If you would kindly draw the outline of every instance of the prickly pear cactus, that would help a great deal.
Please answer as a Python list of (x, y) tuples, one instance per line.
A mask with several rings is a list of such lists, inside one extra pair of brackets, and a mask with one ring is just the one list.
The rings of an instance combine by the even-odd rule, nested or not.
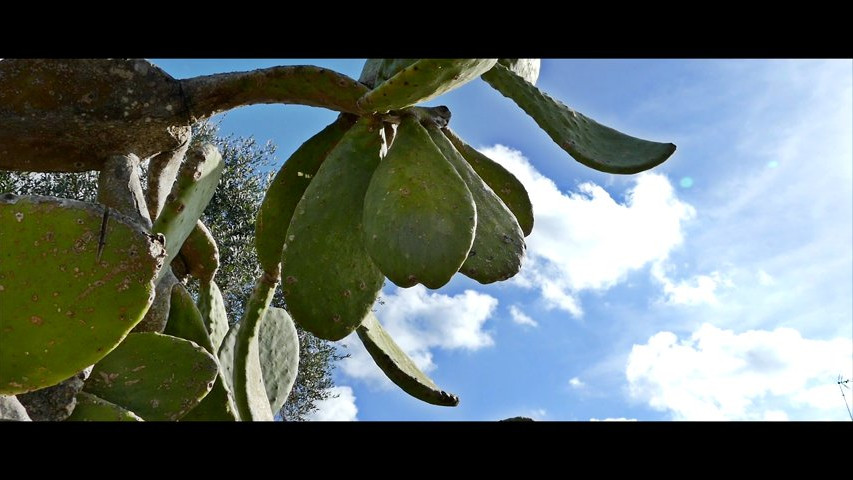
[(378, 164), (381, 142), (379, 123), (369, 118), (362, 118), (348, 131), (323, 162), (297, 205), (288, 229), (282, 256), (282, 289), (289, 311), (295, 322), (318, 337), (330, 340), (340, 340), (354, 330), (375, 301), (382, 283), (382, 274), (366, 251), (362, 239), (362, 207), (370, 179)]
[(418, 369), (414, 363), (393, 340), (390, 335), (386, 332), (373, 314), (369, 313), (362, 324), (357, 328), (357, 334), (371, 356), (388, 378), (407, 393), (425, 402), (442, 406), (457, 406), (460, 399), (455, 395), (442, 390), (428, 377)]
[(468, 257), (477, 223), (477, 213), (473, 197), (465, 182), (430, 138), (429, 134), (416, 117), (408, 116), (401, 121), (394, 144), (373, 175), (364, 198), (364, 244), (371, 257), (385, 276), (400, 287), (411, 287), (418, 283), (434, 289), (445, 285)]
[(271, 410), (276, 413), (282, 407), (290, 393), (296, 379), (299, 360), (299, 351), (298, 334), (294, 324), (288, 313), (284, 310), (279, 308), (269, 308), (260, 326), (259, 337), (259, 354), (264, 383)]
[(653, 142), (626, 135), (603, 125), (571, 109), (543, 92), (526, 80), (503, 65), (499, 64), (483, 75), (483, 79), (504, 95), (512, 99), (562, 148), (578, 161), (594, 169), (609, 173), (631, 174), (649, 169), (663, 162), (673, 154), (676, 148), (674, 144)]
[(493, 67), (498, 59), (420, 59), (402, 69), (367, 93), (358, 100), (358, 105), (364, 112), (383, 112), (399, 109), (429, 100), (473, 80)]
[(0, 197), (0, 298), (2, 313), (0, 319), (0, 394), (23, 393), (56, 384), (106, 356), (142, 318), (153, 300), (154, 279), (160, 270), (165, 253), (162, 240), (142, 230), (139, 225), (122, 215), (94, 205), (66, 199), (6, 194)]
[(96, 396), (85, 392), (82, 392), (77, 395), (77, 404), (73, 412), (66, 420), (74, 422), (99, 421), (137, 422), (144, 421), (141, 417), (130, 411)]
[(258, 213), (256, 224), (255, 244), (259, 262), (265, 272), (275, 272), (280, 262), (288, 228), (297, 205), (311, 181), (326, 158), (338, 144), (355, 122), (355, 117), (347, 115), (342, 115), (331, 124), (315, 135), (296, 150), (277, 173), (267, 191)]
[(135, 333), (130, 335), (109, 355), (97, 364), (84, 387), (84, 391), (133, 412), (146, 420), (178, 420), (200, 402), (209, 392), (218, 373), (218, 365), (215, 359), (203, 348), (188, 340), (156, 333)]
[[(0, 418), (29, 419), (25, 402), (63, 391), (57, 408), (71, 421), (208, 420), (270, 420), (286, 400), (297, 374), (299, 346), (294, 323), (322, 339), (339, 340), (355, 331), (376, 363), (395, 384), (414, 397), (435, 405), (454, 406), (460, 399), (438, 388), (401, 350), (370, 311), (386, 277), (400, 287), (441, 288), (458, 272), (484, 284), (509, 279), (523, 268), (525, 241), (535, 224), (528, 192), (514, 175), (469, 145), (449, 127), (449, 108), (415, 106), (480, 78), (520, 106), (559, 145), (580, 163), (604, 172), (628, 174), (652, 168), (669, 158), (676, 146), (630, 137), (576, 112), (535, 87), (541, 65), (539, 59), (368, 59), (358, 80), (315, 66), (278, 67), (176, 80), (149, 62), (138, 60), (0, 60), (0, 169), (46, 172), (100, 170), (98, 205), (48, 197), (0, 196)], [(343, 112), (335, 121), (308, 140), (290, 156), (271, 183), (257, 215), (255, 243), (261, 272), (239, 322), (229, 328), (222, 295), (214, 279), (220, 262), (215, 239), (199, 220), (222, 177), (224, 161), (212, 144), (188, 152), (192, 122), (232, 108), (259, 103), (302, 104)], [(94, 363), (81, 392), (59, 383)], [(279, 284), (288, 310), (269, 307)], [(150, 158), (145, 193), (137, 169)], [(198, 280), (198, 299), (194, 299), (185, 286)], [(130, 332), (135, 327), (167, 334)]]
[(441, 129), (445, 135), (453, 144), (456, 149), (471, 166), (478, 175), (504, 203), (508, 207), (515, 217), (525, 236), (529, 235), (532, 231), (534, 220), (532, 205), (527, 192), (522, 183), (511, 173), (502, 166), (467, 144), (448, 128)]
[(477, 210), (477, 219), (474, 240), (467, 258), (460, 268), (459, 272), (484, 284), (500, 281), (510, 278), (519, 272), (526, 248), (523, 233), (514, 215), (488, 185), (475, 172), (440, 129), (434, 126), (428, 126), (427, 130), (431, 138), (442, 154), (462, 178), (472, 195)]
[(212, 197), (221, 176), (224, 165), (221, 155), (213, 145), (207, 144), (190, 153), (178, 173), (177, 179), (170, 194), (168, 195), (162, 211), (153, 224), (152, 231), (165, 235), (167, 256), (166, 262), (167, 266), (179, 252), (186, 239), (196, 227), (197, 221)]

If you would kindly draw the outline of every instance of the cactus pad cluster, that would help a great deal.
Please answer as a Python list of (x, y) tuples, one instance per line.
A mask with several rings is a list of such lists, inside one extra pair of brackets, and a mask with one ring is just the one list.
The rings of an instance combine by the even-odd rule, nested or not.
[[(297, 325), (321, 339), (340, 340), (355, 332), (382, 371), (407, 394), (432, 405), (455, 406), (460, 398), (437, 387), (396, 344), (371, 311), (386, 278), (400, 287), (441, 288), (458, 272), (484, 285), (512, 278), (520, 271), (534, 220), (532, 204), (519, 179), (467, 143), (448, 127), (452, 113), (445, 107), (416, 106), (480, 77), (518, 105), (578, 162), (606, 173), (637, 173), (662, 163), (674, 152), (675, 145), (640, 140), (601, 125), (537, 89), (539, 59), (368, 59), (358, 80), (314, 66), (284, 67), (175, 80), (150, 63), (137, 60), (2, 60), (0, 71), (0, 169), (40, 172), (102, 170), (99, 204), (5, 192), (0, 200), (0, 413), (7, 418), (26, 419), (26, 412), (14, 395), (51, 388), (94, 364), (67, 421), (236, 420), (273, 420), (294, 386), (299, 360)], [(255, 242), (261, 274), (238, 322), (228, 319), (216, 278), (220, 258), (215, 240), (200, 219), (222, 176), (224, 160), (212, 144), (187, 151), (191, 123), (227, 109), (255, 103), (305, 104), (339, 111), (338, 118), (299, 147), (276, 174), (257, 213)], [(146, 192), (142, 192), (138, 169), (139, 158), (150, 162)], [(269, 306), (277, 287), (284, 293), (285, 310)], [(189, 277), (198, 281), (198, 299), (185, 288)], [(122, 178), (118, 190), (109, 184), (111, 178)]]

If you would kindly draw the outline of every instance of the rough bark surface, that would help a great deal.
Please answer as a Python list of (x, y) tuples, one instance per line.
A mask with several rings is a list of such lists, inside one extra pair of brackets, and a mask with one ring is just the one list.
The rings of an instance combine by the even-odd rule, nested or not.
[(150, 231), (152, 223), (144, 197), (139, 177), (139, 159), (136, 155), (130, 154), (128, 155), (115, 155), (108, 158), (105, 162), (99, 176), (98, 201), (104, 205), (114, 209), (136, 220)]
[(158, 67), (145, 60), (118, 59), (7, 59), (0, 62), (0, 169), (21, 171), (72, 172), (99, 170), (109, 156), (133, 153), (144, 159), (160, 152), (175, 150), (187, 141), (190, 131), (190, 121), (180, 83)]
[(25, 408), (30, 418), (34, 421), (63, 421), (72, 413), (76, 405), (76, 396), (82, 389), (85, 382), (92, 370), (92, 365), (58, 384), (31, 392), (17, 395), (19, 401)]

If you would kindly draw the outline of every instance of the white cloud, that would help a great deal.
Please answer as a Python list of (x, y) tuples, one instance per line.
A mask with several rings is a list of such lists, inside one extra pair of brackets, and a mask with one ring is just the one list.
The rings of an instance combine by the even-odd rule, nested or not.
[(308, 420), (313, 421), (356, 421), (358, 409), (355, 402), (356, 398), (351, 387), (347, 386), (336, 386), (329, 389), (331, 395), (328, 399), (321, 400), (315, 403), (317, 410), (307, 416)]
[(717, 270), (708, 275), (697, 275), (687, 280), (675, 282), (667, 276), (666, 267), (663, 262), (655, 262), (651, 267), (651, 276), (662, 284), (665, 296), (665, 303), (673, 305), (718, 305), (719, 301), (715, 293), (719, 285), (732, 286), (732, 282)]
[(575, 293), (585, 289), (607, 289), (622, 280), (629, 272), (666, 258), (671, 250), (683, 241), (683, 223), (695, 216), (694, 208), (679, 200), (667, 178), (659, 174), (645, 173), (632, 177), (633, 186), (629, 188), (622, 203), (618, 202), (603, 188), (590, 182), (579, 184), (576, 192), (562, 193), (552, 181), (538, 172), (520, 152), (500, 145), (481, 150), (517, 176), (529, 193), (536, 219), (533, 231), (527, 240), (528, 258), (516, 284), (539, 289), (548, 306), (565, 310), (577, 317), (583, 313)]
[(582, 381), (577, 377), (572, 377), (569, 381), (570, 386), (577, 389), (585, 386), (585, 383)]
[(687, 339), (680, 341), (674, 333), (665, 331), (654, 334), (645, 345), (634, 345), (627, 362), (626, 373), (631, 396), (646, 402), (654, 409), (669, 412), (675, 420), (778, 420), (792, 418), (805, 420), (844, 419), (846, 415), (834, 380), (838, 374), (850, 374), (853, 345), (848, 339), (816, 340), (803, 338), (798, 331), (783, 326), (773, 330), (752, 330), (737, 334), (705, 323)]
[[(499, 302), (495, 297), (470, 290), (453, 296), (428, 291), (425, 287), (419, 285), (408, 289), (397, 288), (391, 295), (383, 295), (383, 304), (377, 306), (376, 314), (383, 326), (398, 344), (423, 371), (427, 372), (436, 368), (433, 359), (432, 348), (459, 349), (473, 351), (494, 345), (494, 341), (489, 332), (484, 329), (484, 324), (492, 315)], [(356, 335), (352, 334), (345, 339), (350, 357), (341, 361), (340, 366), (343, 372), (351, 377), (391, 386), (390, 382), (374, 363)]]
[(773, 286), (776, 282), (773, 276), (772, 276), (762, 269), (760, 269), (757, 274), (759, 285), (764, 286)]
[(536, 327), (538, 326), (538, 323), (529, 316), (522, 312), (515, 304), (510, 307), (510, 312), (512, 320), (517, 324), (525, 326)]

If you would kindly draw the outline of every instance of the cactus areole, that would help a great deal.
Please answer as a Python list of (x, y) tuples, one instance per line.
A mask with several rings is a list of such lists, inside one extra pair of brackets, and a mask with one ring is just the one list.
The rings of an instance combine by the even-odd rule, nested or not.
[[(322, 339), (339, 340), (355, 332), (381, 370), (408, 395), (433, 405), (456, 406), (460, 401), (422, 373), (371, 312), (385, 278), (405, 289), (417, 284), (440, 289), (458, 272), (484, 284), (510, 279), (524, 267), (525, 238), (534, 228), (534, 212), (526, 189), (514, 175), (474, 148), (449, 127), (451, 112), (446, 108), (417, 106), (479, 78), (521, 107), (567, 154), (588, 167), (608, 173), (633, 174), (661, 164), (675, 152), (675, 145), (636, 138), (604, 126), (546, 94), (535, 85), (541, 68), (539, 59), (368, 59), (358, 80), (315, 65), (285, 66), (176, 80), (149, 61), (126, 59), (0, 59), (0, 170), (39, 172), (100, 171), (98, 203), (0, 192), (0, 401), (0, 419), (30, 420), (14, 395), (51, 388), (94, 365), (70, 407), (69, 421), (222, 420), (272, 420), (292, 391), (299, 364), (297, 325)], [(228, 319), (216, 280), (220, 257), (215, 237), (199, 220), (223, 177), (223, 158), (212, 144), (188, 150), (192, 123), (237, 107), (263, 103), (298, 104), (340, 111), (338, 119), (310, 138), (286, 161), (268, 188), (255, 223), (260, 275), (241, 319)], [(269, 306), (276, 287), (285, 295), (286, 310)], [(184, 287), (189, 278), (198, 282), (200, 295), (195, 299)], [(147, 181), (142, 181), (137, 167), (147, 165)]]

